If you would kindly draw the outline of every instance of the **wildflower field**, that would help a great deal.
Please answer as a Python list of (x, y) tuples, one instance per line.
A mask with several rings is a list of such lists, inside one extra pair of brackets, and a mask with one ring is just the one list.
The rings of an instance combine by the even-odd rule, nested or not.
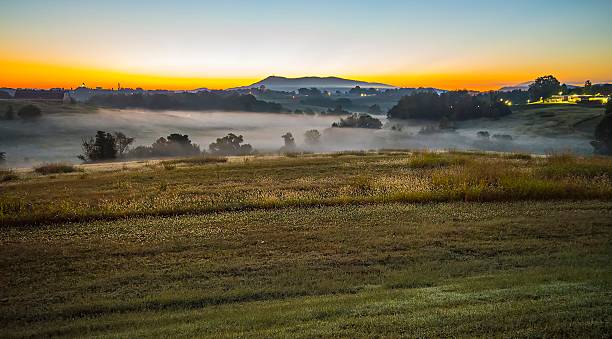
[(383, 151), (239, 158), (179, 159), (133, 163), (105, 168), (84, 165), (67, 172), (7, 171), (0, 185), (0, 337), (60, 336), (84, 337), (191, 336), (229, 337), (396, 336), (420, 337), (481, 335), (487, 337), (607, 337), (612, 331), (612, 159), (561, 154), (541, 158), (523, 154), (444, 153)]

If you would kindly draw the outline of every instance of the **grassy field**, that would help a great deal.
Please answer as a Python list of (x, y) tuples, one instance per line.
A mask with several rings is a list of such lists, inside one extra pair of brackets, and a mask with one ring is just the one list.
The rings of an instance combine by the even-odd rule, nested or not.
[(31, 171), (16, 171), (0, 184), (0, 315), (0, 337), (55, 336), (81, 336), (116, 337), (153, 336), (267, 337), (358, 336), (608, 337), (612, 331), (612, 271), (609, 264), (612, 252), (612, 159), (555, 155), (547, 158), (516, 154), (390, 152), (159, 161), (124, 164), (78, 166), (77, 172), (41, 175)]

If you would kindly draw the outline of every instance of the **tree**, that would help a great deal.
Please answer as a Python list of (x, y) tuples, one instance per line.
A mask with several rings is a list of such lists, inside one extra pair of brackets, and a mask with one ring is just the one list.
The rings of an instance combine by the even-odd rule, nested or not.
[(87, 139), (83, 139), (82, 144), (83, 154), (78, 156), (78, 158), (84, 161), (97, 161), (115, 159), (117, 156), (116, 138), (110, 133), (102, 131), (98, 131), (95, 136), (95, 137)]
[(4, 162), (6, 159), (6, 153), (4, 152), (0, 152), (0, 162)]
[(115, 132), (114, 135), (116, 144), (116, 148), (119, 154), (119, 157), (123, 157), (124, 155), (127, 151), (130, 145), (134, 142), (134, 138), (128, 137), (124, 134), (120, 132)]
[(612, 114), (606, 114), (599, 124), (597, 126), (595, 132), (595, 140), (590, 143), (595, 149), (595, 153), (599, 154), (608, 155), (612, 155)]
[(173, 133), (165, 138), (161, 137), (150, 147), (152, 148), (151, 153), (154, 156), (168, 156), (191, 155), (197, 155), (201, 153), (200, 149), (198, 145), (192, 143), (188, 136), (176, 133)]
[(38, 118), (42, 116), (42, 112), (40, 108), (34, 105), (30, 104), (20, 108), (17, 114), (21, 119), (26, 120), (30, 120)]
[(279, 150), (282, 152), (290, 152), (295, 151), (296, 147), (295, 139), (294, 138), (292, 134), (293, 133), (288, 132), (287, 133), (281, 136), (282, 137), (284, 141), (284, 146)]
[(612, 113), (612, 100), (609, 99), (606, 104), (605, 107), (605, 112), (608, 113)]
[(254, 152), (250, 144), (241, 144), (245, 141), (242, 135), (236, 135), (230, 132), (228, 135), (222, 138), (217, 138), (215, 143), (214, 142), (209, 145), (209, 149), (212, 154), (219, 155), (235, 155), (233, 156), (242, 155), (248, 155)]
[(309, 145), (317, 145), (320, 143), (320, 139), (321, 135), (319, 131), (315, 129), (311, 130), (309, 130), (304, 133), (304, 139), (306, 144)]
[(5, 114), (5, 120), (14, 120), (14, 113), (13, 106), (11, 105), (9, 105)]
[(535, 82), (530, 85), (528, 91), (531, 99), (536, 101), (542, 99), (546, 99), (553, 95), (558, 93), (560, 89), (560, 83), (555, 77), (551, 75), (536, 78)]
[(587, 95), (593, 94), (592, 91), (592, 84), (590, 80), (586, 80), (584, 85), (583, 92), (585, 94), (589, 94)]

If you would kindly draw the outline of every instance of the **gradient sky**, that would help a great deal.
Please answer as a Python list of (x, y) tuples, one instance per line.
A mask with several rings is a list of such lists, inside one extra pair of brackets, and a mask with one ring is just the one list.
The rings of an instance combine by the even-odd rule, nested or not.
[(291, 1), (260, 0), (238, 1), (158, 1), (8, 0), (0, 2), (0, 87), (75, 87), (84, 82), (89, 86), (116, 87), (119, 81), (124, 87), (187, 89), (202, 87), (219, 88), (246, 85), (269, 75), (297, 77), (310, 75), (335, 76), (382, 82), (404, 87), (433, 86), (448, 89), (489, 89), (530, 80), (540, 75), (553, 74), (563, 82), (576, 83), (589, 79), (595, 82), (612, 82), (612, 0), (461, 0)]

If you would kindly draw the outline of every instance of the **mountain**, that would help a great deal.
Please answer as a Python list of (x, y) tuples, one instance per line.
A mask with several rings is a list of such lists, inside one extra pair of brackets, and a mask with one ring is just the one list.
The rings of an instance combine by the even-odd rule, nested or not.
[(233, 90), (250, 88), (264, 86), (269, 89), (284, 91), (294, 91), (300, 88), (313, 88), (313, 87), (325, 90), (338, 90), (354, 88), (356, 85), (365, 88), (373, 88), (392, 89), (397, 87), (381, 83), (376, 83), (332, 77), (310, 77), (290, 78), (275, 76), (270, 76), (249, 86), (234, 88), (232, 88)]
[(501, 92), (510, 92), (516, 90), (521, 90), (525, 91), (529, 89), (529, 86), (535, 81), (530, 81), (522, 83), (513, 86), (509, 86), (503, 87), (498, 90)]
[[(519, 90), (526, 91), (528, 90), (530, 85), (534, 83), (534, 81), (529, 81), (527, 82), (521, 83), (513, 86), (509, 86), (503, 87), (498, 90), (501, 92), (510, 92), (514, 90)], [(566, 84), (566, 85), (568, 89), (572, 89), (580, 87), (575, 85), (570, 84)]]

